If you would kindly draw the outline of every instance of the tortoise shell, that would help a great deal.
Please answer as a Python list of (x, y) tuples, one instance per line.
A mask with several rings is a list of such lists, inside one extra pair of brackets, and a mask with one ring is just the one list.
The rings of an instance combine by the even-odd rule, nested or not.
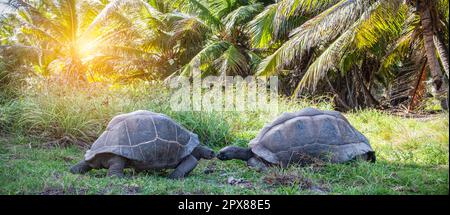
[(312, 108), (306, 108), (302, 110), (294, 113), (284, 113), (273, 122), (265, 126), (257, 136), (249, 144), (252, 152), (269, 163), (278, 164), (285, 166), (290, 163), (303, 163), (308, 162), (308, 159), (317, 158), (335, 163), (342, 163), (353, 159), (360, 155), (373, 151), (367, 138), (354, 128), (342, 114), (336, 111), (323, 111)]
[(132, 160), (149, 164), (156, 167), (170, 167), (175, 166), (184, 158), (189, 155), (199, 143), (198, 136), (184, 128), (166, 115), (143, 110), (139, 110), (131, 113), (123, 114), (116, 116), (111, 120), (106, 129), (85, 154), (85, 161), (90, 162), (98, 155), (104, 153), (112, 153)]

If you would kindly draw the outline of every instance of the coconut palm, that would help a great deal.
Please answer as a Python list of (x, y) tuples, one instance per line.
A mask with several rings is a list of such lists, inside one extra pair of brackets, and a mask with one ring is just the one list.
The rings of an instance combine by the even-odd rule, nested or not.
[[(98, 65), (102, 66), (114, 64), (116, 70), (123, 74), (120, 80), (132, 80), (137, 78), (152, 79), (163, 79), (181, 69), (181, 66), (189, 62), (193, 56), (200, 51), (209, 33), (210, 28), (205, 22), (194, 15), (181, 12), (174, 7), (174, 3), (170, 1), (157, 1), (153, 0), (148, 2), (140, 1), (140, 5), (133, 4), (134, 10), (128, 10), (124, 16), (133, 27), (128, 30), (133, 30), (138, 36), (132, 41), (127, 41), (122, 45), (128, 47), (127, 51), (120, 54), (124, 56), (122, 61), (115, 60), (113, 61), (106, 56), (99, 56), (93, 61), (100, 62)], [(154, 57), (153, 61), (149, 61), (150, 64), (140, 62), (150, 60), (152, 55)], [(151, 53), (151, 56), (142, 55), (142, 53)], [(134, 57), (130, 60), (130, 56)]]
[[(277, 48), (275, 52), (264, 59), (258, 69), (258, 75), (268, 75), (283, 72), (298, 65), (302, 71), (302, 76), (294, 95), (302, 90), (309, 89), (315, 90), (321, 80), (333, 77), (337, 78), (336, 74), (344, 75), (358, 67), (359, 71), (352, 75), (361, 81), (363, 93), (367, 95), (367, 100), (377, 103), (371, 94), (370, 83), (364, 83), (363, 77), (367, 75), (362, 66), (379, 62), (368, 75), (370, 79), (382, 71), (387, 71), (388, 65), (397, 65), (401, 60), (400, 56), (412, 50), (425, 50), (428, 65), (433, 81), (434, 86), (438, 91), (446, 88), (437, 56), (435, 52), (435, 41), (443, 64), (447, 61), (445, 45), (438, 33), (445, 31), (448, 21), (448, 14), (442, 13), (448, 5), (448, 1), (418, 1), (418, 10), (411, 10), (414, 2), (370, 0), (283, 0), (268, 7), (250, 23), (249, 29), (251, 29), (253, 46), (259, 48)], [(294, 17), (306, 17), (305, 21), (298, 21)], [(358, 65), (354, 64), (363, 58), (364, 62)]]
[[(140, 36), (130, 20), (124, 16), (120, 9), (127, 8), (142, 4), (142, 1), (105, 1), (101, 2), (95, 1), (73, 0), (47, 1), (48, 0), (35, 1), (11, 0), (9, 4), (17, 9), (16, 16), (20, 23), (15, 36), (21, 45), (32, 47), (31, 51), (38, 51), (39, 61), (36, 69), (40, 73), (57, 75), (65, 80), (85, 80), (93, 77), (93, 73), (104, 74), (118, 70), (115, 66), (120, 64), (122, 68), (130, 65), (122, 62), (132, 62), (140, 68), (153, 65), (155, 57), (150, 53), (142, 51), (138, 55), (135, 44), (128, 41), (137, 41)], [(109, 65), (104, 62), (115, 62)]]
[(246, 0), (177, 0), (174, 6), (185, 13), (195, 15), (204, 25), (208, 27), (208, 39), (202, 48), (181, 70), (181, 74), (186, 75), (191, 75), (196, 68), (201, 70), (203, 75), (211, 74), (232, 75), (240, 75), (245, 76), (252, 74), (260, 60), (258, 55), (250, 49), (249, 40), (245, 25), (250, 20), (263, 9), (263, 4), (256, 1)]

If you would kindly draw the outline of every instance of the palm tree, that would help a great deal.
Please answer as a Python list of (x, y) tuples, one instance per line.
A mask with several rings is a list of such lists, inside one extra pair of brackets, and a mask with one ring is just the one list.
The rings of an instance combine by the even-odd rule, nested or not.
[[(438, 38), (437, 32), (441, 27), (439, 17), (436, 8), (435, 1), (419, 0), (421, 1), (417, 1), (416, 6), (418, 9), (419, 17), (420, 15), (421, 26), (423, 30), (423, 34), (425, 49), (427, 54), (427, 58), (429, 62), (429, 66), (432, 73), (433, 78), (433, 82), (436, 82), (435, 85), (438, 90), (442, 84), (442, 75), (438, 59), (436, 55), (436, 48), (434, 44), (435, 38)], [(448, 62), (448, 56), (440, 55), (445, 53), (439, 53), (441, 58), (444, 58), (444, 61)], [(446, 71), (448, 76), (448, 64), (443, 68), (447, 67)]]
[(37, 69), (39, 73), (57, 75), (65, 80), (87, 80), (88, 75), (93, 75), (91, 68), (99, 69), (103, 67), (105, 72), (111, 68), (97, 63), (100, 56), (104, 59), (121, 61), (124, 57), (130, 59), (130, 56), (116, 54), (125, 52), (133, 49), (127, 41), (139, 36), (133, 28), (132, 23), (119, 12), (119, 8), (136, 1), (118, 1), (104, 2), (77, 0), (46, 1), (48, 0), (36, 1), (12, 0), (8, 3), (17, 9), (16, 16), (20, 23), (15, 36), (20, 44), (31, 47), (30, 51), (38, 52), (39, 60)]
[(134, 31), (137, 36), (132, 42), (126, 41), (121, 45), (128, 48), (125, 50), (118, 50), (112, 51), (118, 55), (123, 56), (121, 60), (114, 59), (113, 61), (107, 56), (98, 55), (93, 61), (98, 62), (99, 66), (112, 65), (121, 74), (120, 81), (133, 80), (137, 78), (146, 79), (154, 79), (158, 80), (163, 79), (181, 69), (181, 66), (187, 64), (201, 49), (210, 31), (210, 27), (202, 20), (192, 14), (184, 13), (176, 9), (174, 2), (170, 1), (161, 1), (151, 0), (149, 1), (139, 1), (140, 4), (136, 4), (130, 5), (130, 1), (125, 1), (128, 5), (133, 7), (133, 10), (128, 10), (124, 16), (131, 24), (132, 28), (128, 29)]
[[(366, 102), (375, 104), (379, 103), (371, 94), (372, 78), (386, 70), (389, 65), (398, 65), (402, 60), (398, 56), (412, 50), (419, 51), (424, 47), (434, 86), (438, 91), (447, 88), (444, 83), (438, 59), (435, 53), (435, 46), (433, 42), (437, 41), (440, 57), (444, 65), (447, 58), (445, 52), (444, 44), (436, 32), (442, 32), (448, 21), (448, 14), (437, 13), (443, 8), (448, 7), (448, 1), (429, 1), (427, 5), (422, 1), (418, 1), (418, 13), (411, 10), (411, 3), (401, 1), (363, 0), (282, 0), (268, 7), (250, 23), (253, 46), (257, 48), (276, 48), (275, 52), (264, 59), (259, 66), (257, 74), (262, 75), (267, 75), (284, 72), (288, 69), (294, 68), (301, 71), (301, 79), (294, 94), (306, 89), (316, 90), (320, 80), (332, 78), (339, 79), (338, 74), (344, 75), (351, 72), (362, 89)], [(369, 65), (376, 65), (368, 72), (363, 67)], [(418, 16), (422, 22), (420, 26), (413, 19)], [(307, 17), (300, 21), (294, 18)]]
[(202, 48), (182, 69), (181, 74), (186, 75), (192, 74), (194, 69), (198, 68), (202, 71), (202, 75), (214, 74), (229, 75), (239, 75), (246, 76), (253, 73), (260, 60), (259, 56), (252, 51), (248, 42), (249, 40), (245, 25), (250, 20), (263, 9), (263, 4), (256, 1), (248, 0), (231, 0), (227, 1), (219, 0), (179, 0), (175, 2), (174, 7), (178, 8), (185, 13), (191, 14), (196, 16), (203, 26), (207, 27), (207, 40)]
[[(223, 1), (168, 1), (116, 0), (102, 4), (96, 2), (79, 0), (44, 1), (28, 2), (20, 0), (15, 0), (8, 3), (18, 9), (17, 16), (21, 23), (19, 34), (15, 35), (23, 45), (29, 46), (30, 50), (39, 52), (39, 60), (37, 69), (43, 74), (56, 74), (62, 72), (66, 79), (96, 79), (113, 76), (120, 81), (132, 80), (136, 78), (153, 79), (163, 79), (174, 72), (182, 69), (186, 75), (193, 62), (202, 57), (203, 65), (210, 65), (215, 64), (209, 68), (219, 68), (224, 71), (242, 74), (249, 73), (250, 67), (248, 61), (255, 58), (246, 47), (243, 27), (237, 25), (252, 18), (252, 15), (262, 10), (262, 4), (255, 4), (243, 5), (248, 1), (231, 1), (231, 5)], [(203, 61), (204, 52), (210, 54), (215, 53), (216, 60), (211, 57), (211, 61)]]

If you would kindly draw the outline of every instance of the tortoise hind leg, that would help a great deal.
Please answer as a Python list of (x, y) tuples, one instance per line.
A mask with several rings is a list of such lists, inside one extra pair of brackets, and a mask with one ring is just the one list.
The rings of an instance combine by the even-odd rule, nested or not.
[(367, 152), (367, 160), (371, 162), (371, 163), (375, 163), (376, 161), (376, 157), (375, 152), (371, 151), (369, 152)]
[(182, 178), (186, 176), (197, 166), (198, 162), (198, 160), (192, 155), (190, 155), (184, 159), (176, 168), (168, 177), (171, 179), (178, 179)]
[(376, 163), (375, 162), (377, 159), (376, 155), (375, 157), (375, 152), (366, 152), (368, 153), (364, 154), (363, 159), (372, 163)]
[(118, 156), (114, 156), (108, 160), (109, 169), (108, 170), (108, 176), (115, 176), (120, 178), (124, 176), (123, 171), (125, 167), (126, 161), (126, 159), (122, 157)]
[(376, 161), (376, 157), (375, 152), (371, 151), (367, 152), (367, 153), (355, 156), (354, 158), (349, 161), (350, 162), (359, 161), (357, 160), (372, 162), (370, 163), (375, 163)]
[(75, 165), (70, 168), (70, 172), (74, 174), (83, 174), (91, 170), (93, 168), (85, 161), (83, 160), (81, 161)]
[(249, 167), (254, 169), (259, 172), (263, 172), (267, 170), (267, 165), (259, 159), (255, 157), (251, 157), (247, 162), (247, 164)]

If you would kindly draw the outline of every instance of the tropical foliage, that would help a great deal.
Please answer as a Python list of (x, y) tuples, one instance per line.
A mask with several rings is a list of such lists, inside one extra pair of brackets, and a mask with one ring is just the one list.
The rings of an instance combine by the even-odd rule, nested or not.
[(11, 0), (7, 3), (15, 12), (2, 17), (1, 40), (2, 50), (9, 50), (25, 60), (19, 64), (25, 65), (38, 75), (60, 79), (72, 83), (76, 80), (83, 82), (110, 81), (121, 82), (139, 79), (160, 80), (175, 74), (190, 75), (197, 71), (204, 75), (278, 75), (282, 77), (283, 92), (294, 97), (307, 95), (332, 94), (338, 107), (349, 109), (357, 107), (380, 107), (405, 103), (412, 110), (426, 94), (427, 86), (431, 84), (437, 97), (442, 100), (448, 87), (448, 0), (421, 0), (415, 1), (389, 0), (281, 0), (277, 1), (235, 0), (62, 0), (55, 1), (43, 0)]

